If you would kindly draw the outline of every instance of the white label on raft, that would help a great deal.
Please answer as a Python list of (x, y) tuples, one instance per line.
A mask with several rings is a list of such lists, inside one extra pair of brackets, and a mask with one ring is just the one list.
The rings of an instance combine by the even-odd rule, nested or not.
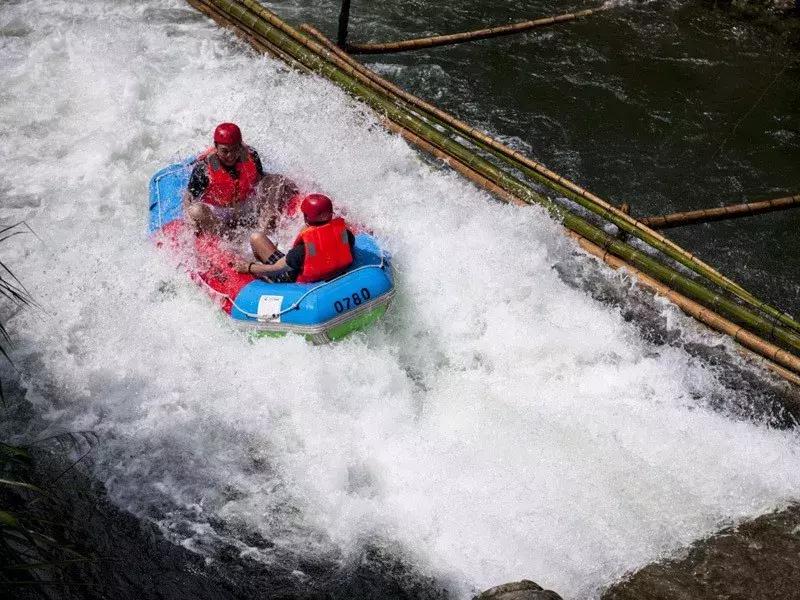
[(262, 295), (259, 300), (257, 312), (258, 321), (263, 322), (281, 322), (280, 314), (282, 307), (283, 296), (275, 295)]

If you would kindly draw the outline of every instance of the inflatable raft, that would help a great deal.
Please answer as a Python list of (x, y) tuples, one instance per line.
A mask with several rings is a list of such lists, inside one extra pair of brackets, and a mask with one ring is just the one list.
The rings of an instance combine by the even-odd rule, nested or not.
[(394, 294), (393, 277), (389, 258), (371, 235), (362, 232), (355, 235), (354, 263), (346, 273), (329, 281), (310, 283), (270, 283), (247, 274), (237, 273), (233, 267), (236, 256), (221, 245), (219, 237), (209, 234), (195, 235), (184, 221), (181, 199), (194, 162), (193, 158), (158, 171), (150, 181), (149, 231), (159, 245), (169, 247), (183, 258), (191, 277), (204, 287), (234, 323), (259, 335), (299, 334), (316, 343), (338, 340), (352, 332), (367, 327), (384, 314)]

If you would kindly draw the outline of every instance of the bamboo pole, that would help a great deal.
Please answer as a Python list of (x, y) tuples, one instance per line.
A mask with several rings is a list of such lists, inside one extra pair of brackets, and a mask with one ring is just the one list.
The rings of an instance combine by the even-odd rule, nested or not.
[(604, 5), (599, 7), (576, 12), (530, 20), (518, 23), (453, 34), (433, 36), (386, 43), (354, 44), (349, 44), (344, 47), (352, 54), (385, 54), (416, 50), (447, 45), (451, 45), (523, 32), (536, 28), (571, 21), (610, 9), (611, 5)]
[(479, 147), (495, 156), (532, 179), (547, 186), (601, 217), (613, 223), (622, 230), (638, 238), (681, 264), (743, 300), (748, 304), (800, 333), (800, 324), (791, 316), (765, 303), (706, 263), (624, 211), (545, 167), (430, 104), (416, 97), (381, 77), (332, 44), (322, 33), (309, 25), (302, 25), (301, 29), (321, 42), (332, 54), (388, 93), (395, 94), (410, 105), (422, 111), (428, 119), (443, 128), (454, 131)]
[(248, 24), (254, 30), (310, 68), (324, 75), (398, 124), (411, 130), (417, 135), (444, 150), (454, 158), (492, 181), (506, 191), (518, 196), (525, 202), (540, 202), (563, 222), (565, 226), (611, 252), (664, 283), (758, 333), (769, 336), (787, 346), (800, 350), (800, 337), (779, 327), (667, 267), (646, 254), (627, 245), (538, 194), (500, 169), (453, 141), (437, 130), (394, 104), (388, 99), (376, 94), (324, 59), (325, 51), (321, 56), (300, 44), (291, 36), (249, 10), (251, 5), (269, 15), (286, 29), (293, 30), (253, 0), (242, 0), (241, 4), (228, 0), (209, 0), (235, 19)]
[(796, 195), (780, 198), (720, 207), (673, 213), (668, 215), (645, 217), (638, 219), (653, 229), (661, 229), (722, 220), (745, 217), (781, 210), (800, 207), (800, 195)]

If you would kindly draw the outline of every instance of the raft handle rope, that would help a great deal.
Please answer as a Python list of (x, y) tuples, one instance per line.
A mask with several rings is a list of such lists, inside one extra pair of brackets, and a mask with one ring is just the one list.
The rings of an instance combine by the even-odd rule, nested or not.
[(222, 293), (212, 287), (201, 278), (197, 278), (204, 285), (210, 289), (215, 296), (225, 299), (230, 302), (232, 306), (247, 317), (256, 320), (269, 320), (274, 319), (294, 310), (298, 310), (303, 300), (311, 294), (324, 287), (334, 283), (346, 276), (368, 269), (379, 269), (383, 270), (385, 266), (385, 255), (381, 250), (381, 260), (379, 264), (365, 265), (351, 271), (349, 271), (331, 280), (323, 282), (307, 291), (288, 307), (277, 313), (270, 315), (259, 315), (256, 313), (251, 313), (240, 307), (230, 295)]

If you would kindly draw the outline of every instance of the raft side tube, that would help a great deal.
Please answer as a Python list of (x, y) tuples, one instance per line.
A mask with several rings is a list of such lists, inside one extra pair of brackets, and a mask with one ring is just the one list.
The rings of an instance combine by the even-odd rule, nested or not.
[(182, 200), (183, 190), (187, 187), (192, 167), (195, 161), (195, 157), (191, 157), (182, 162), (170, 165), (156, 172), (149, 182), (149, 195), (150, 199), (149, 214), (149, 234), (154, 233), (170, 222), (183, 217), (182, 210)]
[(364, 312), (364, 307), (374, 307), (382, 297), (393, 291), (391, 267), (388, 257), (383, 256), (374, 239), (368, 234), (361, 233), (356, 236), (354, 251), (354, 264), (348, 272), (330, 281), (307, 284), (289, 283), (269, 283), (262, 280), (256, 280), (244, 287), (235, 299), (231, 315), (234, 319), (257, 323), (262, 329), (278, 330), (293, 326), (325, 326)]

